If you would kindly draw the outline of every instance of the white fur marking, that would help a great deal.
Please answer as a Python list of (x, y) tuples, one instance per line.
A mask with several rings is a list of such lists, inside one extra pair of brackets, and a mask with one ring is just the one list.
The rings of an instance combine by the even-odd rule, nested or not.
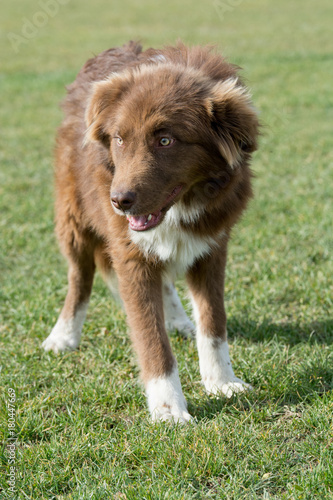
[(147, 255), (152, 254), (158, 256), (162, 261), (170, 263), (175, 275), (182, 274), (193, 264), (195, 260), (209, 253), (212, 247), (217, 245), (216, 239), (209, 237), (203, 237), (192, 234), (184, 230), (180, 226), (180, 217), (186, 222), (193, 221), (195, 217), (199, 217), (199, 208), (189, 212), (183, 211), (174, 204), (167, 213), (163, 222), (155, 228), (148, 231), (137, 232), (129, 229), (130, 238)]
[[(185, 337), (192, 337), (195, 330), (195, 327), (188, 317), (183, 307), (174, 284), (166, 275), (163, 279), (162, 293), (163, 291), (163, 302), (166, 330), (170, 332), (176, 330)], [(119, 293), (118, 280), (116, 272), (112, 269), (106, 273), (102, 273), (103, 279), (110, 290), (114, 298), (123, 309), (124, 305)]]
[(56, 354), (67, 350), (73, 350), (77, 348), (80, 342), (82, 329), (86, 314), (88, 303), (85, 303), (79, 308), (74, 317), (67, 319), (65, 319), (60, 316), (50, 334), (42, 343), (42, 347), (47, 351), (53, 350)]
[(103, 278), (107, 286), (111, 292), (113, 297), (117, 303), (121, 305), (123, 308), (123, 302), (120, 295), (119, 290), (118, 278), (116, 273), (114, 269), (112, 268), (106, 272), (101, 272)]
[(171, 207), (168, 212), (166, 216), (166, 220), (168, 220), (170, 224), (172, 223), (179, 226), (181, 221), (188, 224), (195, 223), (200, 217), (204, 212), (204, 207), (198, 204), (194, 204), (189, 207), (185, 206), (180, 200)]
[(185, 337), (192, 337), (195, 329), (193, 323), (191, 322), (183, 308), (181, 301), (178, 295), (175, 287), (171, 281), (165, 280), (163, 284), (163, 301), (164, 307), (165, 325), (167, 331), (171, 331), (176, 330)]
[(175, 367), (169, 376), (160, 377), (149, 380), (146, 386), (146, 391), (150, 413), (153, 421), (172, 421), (176, 423), (185, 423), (193, 419), (188, 412), (185, 399), (182, 391), (177, 367)]
[(197, 345), (199, 357), (200, 371), (203, 382), (208, 393), (216, 395), (221, 393), (227, 397), (231, 397), (235, 393), (244, 391), (252, 387), (235, 376), (233, 371), (229, 354), (229, 350), (228, 343), (215, 338), (209, 337), (201, 332), (200, 329), (197, 333)]

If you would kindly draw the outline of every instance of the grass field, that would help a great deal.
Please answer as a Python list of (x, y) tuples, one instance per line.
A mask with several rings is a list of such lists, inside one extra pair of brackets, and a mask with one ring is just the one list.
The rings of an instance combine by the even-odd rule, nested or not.
[[(1, 448), (0, 499), (173, 499), (333, 499), (333, 284), (332, 190), (333, 186), (332, 1), (217, 0), (212, 2), (133, 0), (120, 2), (101, 0), (14, 1), (2, 6), (0, 42), (0, 199), (1, 223), (0, 278), (0, 440)], [(72, 81), (84, 60), (106, 48), (139, 38), (146, 47), (172, 43), (180, 37), (187, 43), (215, 43), (230, 60), (242, 66), (264, 126), (259, 149), (253, 160), (255, 199), (234, 232), (230, 247), (226, 294), (231, 354), (236, 374), (253, 385), (253, 392), (227, 400), (208, 398), (201, 387), (195, 342), (172, 337), (172, 345), (178, 361), (184, 392), (197, 425), (182, 427), (150, 423), (136, 363), (128, 337), (125, 316), (112, 301), (101, 279), (97, 277), (80, 350), (60, 356), (44, 353), (40, 346), (55, 322), (66, 293), (66, 268), (53, 235), (52, 153), (55, 131), (62, 117), (57, 103), (64, 97), (64, 85)], [(10, 478), (15, 484), (15, 494), (10, 491)], [(183, 281), (178, 282), (179, 291), (184, 292)]]

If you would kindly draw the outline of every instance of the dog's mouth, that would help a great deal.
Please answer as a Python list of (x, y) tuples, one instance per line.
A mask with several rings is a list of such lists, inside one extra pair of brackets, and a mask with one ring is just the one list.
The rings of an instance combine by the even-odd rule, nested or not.
[(154, 228), (160, 224), (164, 218), (165, 215), (169, 209), (173, 204), (177, 196), (180, 192), (184, 186), (177, 186), (167, 198), (161, 208), (155, 212), (144, 215), (135, 216), (129, 215), (126, 216), (129, 223), (130, 228), (135, 231), (145, 231)]

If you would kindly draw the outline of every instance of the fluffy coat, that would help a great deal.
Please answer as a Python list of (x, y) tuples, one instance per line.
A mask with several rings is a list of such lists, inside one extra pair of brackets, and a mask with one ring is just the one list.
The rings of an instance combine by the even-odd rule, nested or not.
[(193, 326), (185, 314), (172, 283), (178, 274), (185, 274), (194, 308), (201, 375), (208, 392), (230, 394), (248, 386), (233, 374), (228, 351), (225, 312), (223, 302), (224, 273), (229, 235), (252, 195), (250, 163), (251, 154), (257, 148), (258, 120), (247, 90), (238, 76), (237, 69), (213, 50), (205, 47), (188, 48), (182, 44), (160, 50), (150, 49), (142, 52), (141, 45), (131, 42), (123, 47), (108, 50), (88, 61), (70, 86), (64, 105), (65, 118), (58, 132), (56, 152), (56, 231), (61, 249), (69, 264), (69, 287), (64, 307), (56, 325), (43, 345), (46, 350), (61, 351), (78, 347), (96, 265), (111, 288), (117, 286), (126, 311), (132, 339), (139, 361), (152, 418), (190, 421), (165, 326), (188, 335)]

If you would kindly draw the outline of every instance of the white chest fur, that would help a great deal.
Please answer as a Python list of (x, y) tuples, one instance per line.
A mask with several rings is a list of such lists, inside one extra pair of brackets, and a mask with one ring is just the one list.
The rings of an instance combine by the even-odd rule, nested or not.
[(190, 232), (183, 230), (180, 225), (180, 217), (187, 222), (193, 221), (200, 216), (199, 210), (193, 210), (191, 214), (187, 211), (180, 211), (178, 204), (169, 209), (163, 222), (157, 228), (144, 232), (137, 232), (130, 230), (130, 236), (132, 241), (147, 255), (151, 254), (156, 256), (168, 264), (168, 267), (171, 274), (178, 275), (183, 273), (193, 264), (195, 260), (209, 253), (212, 248), (217, 244), (216, 240), (212, 238), (195, 235)]

